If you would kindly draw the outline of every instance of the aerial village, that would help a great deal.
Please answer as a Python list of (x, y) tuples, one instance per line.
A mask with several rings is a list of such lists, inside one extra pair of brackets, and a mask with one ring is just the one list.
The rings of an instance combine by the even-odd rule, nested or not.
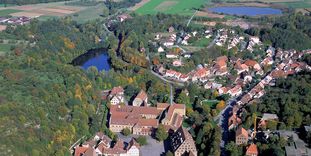
[[(265, 126), (271, 120), (278, 121), (277, 115), (266, 113), (261, 117), (255, 119), (255, 128), (246, 130), (240, 126), (243, 122), (241, 116), (243, 113), (243, 107), (250, 104), (258, 103), (259, 99), (265, 94), (266, 87), (275, 85), (275, 80), (279, 78), (284, 78), (304, 70), (311, 70), (311, 67), (305, 63), (300, 61), (304, 54), (310, 54), (311, 50), (298, 51), (294, 50), (284, 50), (263, 44), (258, 37), (254, 36), (239, 35), (233, 30), (226, 29), (212, 30), (206, 30), (202, 32), (196, 31), (190, 33), (182, 32), (177, 33), (172, 26), (168, 29), (169, 35), (164, 37), (160, 33), (155, 35), (153, 44), (158, 45), (157, 50), (155, 55), (162, 55), (163, 63), (153, 65), (152, 70), (162, 78), (171, 81), (181, 83), (195, 83), (199, 85), (203, 88), (217, 91), (219, 95), (229, 95), (237, 104), (233, 108), (228, 119), (228, 129), (234, 132), (235, 136), (233, 139), (237, 145), (243, 144), (248, 146), (244, 155), (253, 156), (258, 156), (258, 151), (257, 146), (252, 141), (261, 128)], [(132, 136), (154, 136), (159, 125), (163, 125), (165, 129), (170, 135), (170, 149), (176, 156), (183, 155), (197, 155), (195, 143), (187, 129), (182, 126), (183, 120), (186, 116), (186, 109), (184, 104), (177, 104), (172, 101), (169, 103), (157, 103), (156, 106), (151, 106), (148, 102), (148, 96), (146, 92), (141, 90), (131, 103), (125, 101), (124, 89), (120, 86), (102, 92), (102, 99), (108, 101), (111, 105), (109, 109), (109, 131), (120, 134), (125, 129), (130, 129)], [(190, 59), (195, 52), (191, 52), (181, 47), (189, 44), (188, 40), (197, 35), (204, 38), (213, 39), (210, 44), (224, 48), (227, 50), (236, 49), (236, 53), (254, 53), (259, 50), (265, 52), (251, 59), (244, 59), (236, 57), (219, 56), (208, 64), (200, 64), (186, 74), (175, 70), (185, 65), (185, 60)], [(141, 147), (137, 142), (135, 137), (128, 141), (120, 139), (114, 141), (110, 138), (99, 131), (94, 137), (83, 143), (75, 147), (74, 153), (76, 156), (85, 155), (129, 155), (127, 156), (142, 155)], [(301, 146), (301, 141), (293, 131), (279, 131), (278, 134), (283, 137), (294, 136), (297, 145), (286, 146), (286, 154), (295, 153), (310, 154), (309, 150)], [(268, 137), (272, 132), (268, 131), (260, 131), (260, 133), (265, 133), (264, 137)], [(258, 123), (256, 119), (261, 119)], [(167, 68), (174, 67), (174, 69)]]

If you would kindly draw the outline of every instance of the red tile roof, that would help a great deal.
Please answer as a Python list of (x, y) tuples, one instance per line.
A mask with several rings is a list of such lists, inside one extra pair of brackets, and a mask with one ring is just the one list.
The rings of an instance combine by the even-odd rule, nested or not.
[(137, 98), (142, 99), (144, 101), (148, 98), (147, 93), (143, 90), (142, 89), (136, 97)]
[(247, 149), (246, 154), (247, 156), (251, 156), (258, 155), (258, 151), (257, 146), (256, 144), (251, 144)]
[(242, 135), (246, 137), (248, 137), (248, 132), (242, 127), (240, 127), (236, 132), (236, 136), (238, 136)]
[(253, 67), (257, 64), (259, 64), (254, 60), (246, 60), (244, 63), (245, 65)]
[(124, 92), (123, 88), (120, 86), (116, 87), (115, 87), (110, 91), (110, 95), (113, 96), (118, 94)]
[(84, 154), (87, 150), (89, 147), (79, 147), (81, 146), (75, 148), (74, 156), (80, 156)]

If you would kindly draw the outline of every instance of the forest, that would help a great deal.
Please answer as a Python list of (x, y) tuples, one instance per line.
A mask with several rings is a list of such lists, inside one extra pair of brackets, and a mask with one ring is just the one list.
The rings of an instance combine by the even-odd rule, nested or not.
[(279, 47), (285, 49), (291, 49), (302, 50), (311, 48), (311, 26), (310, 28), (311, 20), (311, 16), (308, 16), (299, 13), (295, 14), (292, 14), (275, 18), (268, 19), (266, 18), (260, 18), (260, 20), (259, 21), (268, 23), (272, 23), (272, 28), (264, 28), (260, 29), (258, 28), (254, 28), (254, 27), (247, 30), (245, 32), (253, 36), (260, 36), (262, 41), (266, 43), (272, 44), (275, 47)]
[(279, 129), (281, 130), (288, 129), (288, 130), (300, 128), (305, 125), (311, 125), (311, 108), (310, 104), (311, 96), (309, 96), (311, 91), (310, 80), (310, 72), (303, 72), (283, 79), (279, 79), (276, 81), (276, 85), (267, 89), (267, 94), (263, 97), (261, 102), (255, 105), (251, 105), (246, 108), (247, 112), (243, 117), (244, 121), (246, 121), (244, 125), (246, 128), (250, 128), (253, 124), (253, 118), (252, 116), (255, 112), (259, 117), (264, 113), (272, 113), (277, 114), (280, 122), (267, 125), (267, 128), (273, 130)]

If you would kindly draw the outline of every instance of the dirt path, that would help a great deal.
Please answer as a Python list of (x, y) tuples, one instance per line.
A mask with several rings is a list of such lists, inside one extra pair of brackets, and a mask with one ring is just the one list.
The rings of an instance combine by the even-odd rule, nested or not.
[(134, 11), (138, 9), (150, 1), (151, 0), (142, 0), (142, 1), (138, 3), (134, 6), (131, 8), (129, 8), (129, 10)]

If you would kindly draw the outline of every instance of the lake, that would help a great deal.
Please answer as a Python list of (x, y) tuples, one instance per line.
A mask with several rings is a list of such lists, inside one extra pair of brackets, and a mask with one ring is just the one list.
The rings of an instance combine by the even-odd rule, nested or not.
[(75, 66), (80, 66), (85, 70), (87, 70), (89, 67), (94, 66), (100, 71), (105, 70), (103, 71), (108, 71), (112, 68), (110, 66), (109, 59), (110, 59), (106, 51), (106, 50), (101, 49), (97, 49), (95, 50), (91, 50), (84, 54), (80, 56), (73, 60), (71, 64)]
[(282, 14), (282, 11), (279, 9), (270, 8), (260, 7), (247, 7), (229, 6), (225, 6), (223, 7), (219, 7), (209, 8), (210, 11), (218, 13), (222, 13), (232, 15), (245, 15), (250, 16), (267, 15), (277, 15)]

